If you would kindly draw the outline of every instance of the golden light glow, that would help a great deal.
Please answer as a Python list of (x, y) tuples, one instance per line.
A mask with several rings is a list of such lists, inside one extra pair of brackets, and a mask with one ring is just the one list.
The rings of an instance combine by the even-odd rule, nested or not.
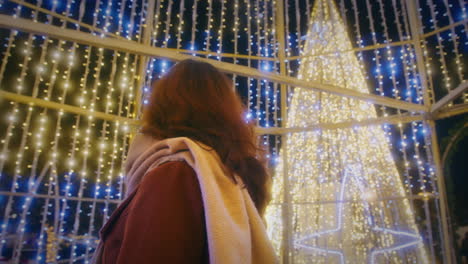
[[(284, 202), (285, 183), (289, 185), (290, 208), (291, 215), (287, 216), (291, 221), (290, 231), (293, 249), (294, 263), (427, 263), (428, 259), (415, 220), (410, 204), (407, 199), (392, 199), (391, 197), (405, 197), (406, 193), (392, 157), (385, 131), (379, 126), (368, 126), (295, 133), (286, 136), (286, 149), (281, 149), (280, 156), (286, 154), (287, 162), (280, 159), (274, 179), (273, 202), (267, 211), (268, 230), (277, 250), (281, 254), (284, 230), (284, 216), (280, 205)], [(320, 0), (315, 3), (303, 52), (306, 57), (302, 59), (298, 78), (305, 80), (316, 81), (362, 92), (369, 93), (363, 69), (354, 53), (349, 51), (352, 45), (343, 22), (333, 1)], [(368, 103), (338, 96), (295, 87), (288, 115), (288, 127), (303, 127), (326, 123), (333, 123), (377, 117), (374, 106)]]

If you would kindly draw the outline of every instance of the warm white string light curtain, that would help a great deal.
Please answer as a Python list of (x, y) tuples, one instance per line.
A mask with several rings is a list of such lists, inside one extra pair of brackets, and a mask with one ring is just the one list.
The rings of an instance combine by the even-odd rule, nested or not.
[[(75, 115), (59, 110), (17, 104), (13, 99), (10, 109), (18, 115), (7, 124), (9, 132), (3, 136), (3, 152), (5, 157), (2, 168), (2, 191), (6, 191), (2, 200), (2, 229), (1, 238), (2, 254), (12, 249), (12, 260), (17, 262), (24, 258), (25, 252), (34, 250), (37, 262), (52, 262), (67, 259), (71, 262), (89, 257), (95, 244), (97, 231), (106, 220), (110, 212), (115, 209), (117, 200), (122, 197), (122, 153), (126, 151), (128, 124), (97, 119), (91, 116)], [(116, 116), (132, 117), (137, 56), (90, 46), (12, 30), (2, 66), (2, 90), (19, 95), (72, 106), (90, 112), (97, 111)], [(39, 22), (61, 27), (87, 31), (89, 26), (101, 29), (91, 33), (104, 37), (112, 28), (123, 38), (138, 40), (137, 34), (140, 29), (141, 16), (136, 17), (136, 7), (141, 11), (142, 3), (135, 1), (116, 3), (109, 1), (79, 2), (71, 1), (52, 1), (21, 5), (6, 2), (2, 7), (7, 14), (15, 13), (19, 17), (28, 17)], [(46, 16), (39, 7), (86, 24), (88, 27), (56, 19), (52, 16)], [(49, 241), (59, 244), (53, 248)], [(13, 173), (9, 166), (15, 165)], [(2, 103), (2, 108), (10, 105)]]

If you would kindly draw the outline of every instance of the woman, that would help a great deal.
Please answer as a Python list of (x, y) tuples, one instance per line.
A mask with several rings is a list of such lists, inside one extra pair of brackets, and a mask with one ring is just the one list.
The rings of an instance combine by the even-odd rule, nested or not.
[(101, 230), (101, 242), (94, 257), (96, 263), (271, 263), (277, 262), (272, 247), (267, 237), (261, 217), (269, 201), (269, 176), (258, 157), (253, 128), (243, 120), (244, 109), (228, 78), (208, 63), (186, 60), (175, 65), (163, 78), (156, 82), (149, 103), (143, 113), (143, 123), (141, 131), (132, 141), (126, 161), (126, 173), (127, 197)]

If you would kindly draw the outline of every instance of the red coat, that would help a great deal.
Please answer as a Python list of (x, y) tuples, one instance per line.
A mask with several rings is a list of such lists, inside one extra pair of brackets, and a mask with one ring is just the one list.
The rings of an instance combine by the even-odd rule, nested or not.
[(202, 198), (196, 173), (186, 162), (174, 161), (163, 164), (147, 173), (135, 191), (116, 209), (100, 232), (103, 243), (102, 263), (107, 264), (124, 263), (128, 264), (163, 263), (177, 264), (188, 263), (209, 263), (208, 247)]

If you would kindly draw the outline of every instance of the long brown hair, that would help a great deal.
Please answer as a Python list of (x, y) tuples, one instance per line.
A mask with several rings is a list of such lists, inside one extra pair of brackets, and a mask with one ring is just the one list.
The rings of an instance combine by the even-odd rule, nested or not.
[[(174, 137), (187, 137), (200, 142), (214, 149), (227, 169), (241, 177), (258, 211), (262, 216), (270, 198), (269, 186), (270, 178), (264, 166), (263, 152), (258, 149), (252, 124), (248, 124), (243, 117), (245, 107), (232, 87), (230, 80), (213, 66), (208, 63), (191, 60), (185, 60), (176, 64), (159, 80), (155, 82), (148, 105), (144, 108), (142, 132), (158, 139), (162, 139)], [(234, 179), (233, 174), (228, 176)]]

